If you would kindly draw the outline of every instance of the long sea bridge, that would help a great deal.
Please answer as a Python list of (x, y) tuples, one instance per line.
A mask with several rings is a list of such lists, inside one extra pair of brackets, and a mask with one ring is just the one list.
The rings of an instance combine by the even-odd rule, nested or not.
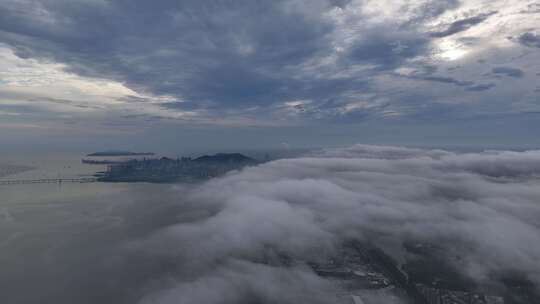
[(0, 180), (0, 186), (5, 185), (30, 184), (50, 184), (55, 183), (59, 184), (64, 183), (90, 183), (97, 182), (97, 178), (50, 178), (48, 179), (38, 179), (16, 180)]

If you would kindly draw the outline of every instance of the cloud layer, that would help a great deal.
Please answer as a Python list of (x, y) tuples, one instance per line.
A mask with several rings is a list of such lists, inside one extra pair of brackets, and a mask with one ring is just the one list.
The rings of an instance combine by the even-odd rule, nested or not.
[[(407, 260), (402, 243), (422, 242), (442, 248), (444, 260), (461, 275), (486, 288), (496, 286), (504, 290), (501, 277), (518, 274), (540, 288), (540, 254), (539, 197), (540, 151), (490, 151), (478, 153), (456, 153), (439, 150), (424, 150), (394, 147), (357, 145), (347, 149), (328, 150), (311, 157), (276, 161), (211, 181), (183, 194), (187, 204), (200, 212), (198, 216), (169, 227), (134, 247), (150, 255), (173, 260), (179, 271), (163, 290), (150, 293), (141, 303), (234, 303), (256, 299), (264, 303), (323, 302), (329, 300), (323, 294), (340, 292), (337, 287), (316, 277), (310, 270), (303, 268), (290, 268), (279, 262), (279, 255), (301, 260), (319, 260), (332, 253), (341, 242), (350, 238), (371, 242), (385, 249), (399, 261)], [(260, 261), (274, 261), (261, 266)]]
[[(407, 268), (419, 262), (430, 265), (434, 274), (449, 273), (458, 277), (462, 283), (458, 289), (469, 288), (495, 294), (512, 294), (523, 299), (514, 303), (537, 303), (540, 284), (540, 225), (540, 151), (493, 151), (462, 153), (440, 150), (364, 145), (318, 151), (299, 158), (278, 160), (195, 185), (105, 184), (72, 185), (61, 190), (45, 185), (22, 195), (17, 187), (3, 189), (4, 198), (0, 207), (1, 285), (3, 298), (10, 303), (103, 304), (242, 303), (341, 303), (344, 287), (314, 273), (307, 261), (321, 262), (336, 254), (344, 241), (354, 239), (377, 246)], [(359, 292), (363, 298), (374, 298), (373, 303), (399, 303), (392, 292)], [(436, 262), (410, 250), (416, 243), (432, 249)]]

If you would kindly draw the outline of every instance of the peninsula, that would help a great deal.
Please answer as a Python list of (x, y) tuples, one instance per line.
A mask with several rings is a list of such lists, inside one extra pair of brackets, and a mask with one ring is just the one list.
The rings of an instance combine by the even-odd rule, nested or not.
[(259, 164), (259, 161), (239, 153), (220, 153), (212, 155), (204, 155), (196, 158), (184, 157), (174, 159), (166, 157), (156, 158), (132, 159), (124, 162), (112, 163), (107, 166), (107, 171), (101, 173), (98, 177), (98, 181), (109, 182), (149, 182), (156, 183), (179, 182), (194, 182), (203, 180), (222, 175), (233, 170), (238, 170), (248, 166)]

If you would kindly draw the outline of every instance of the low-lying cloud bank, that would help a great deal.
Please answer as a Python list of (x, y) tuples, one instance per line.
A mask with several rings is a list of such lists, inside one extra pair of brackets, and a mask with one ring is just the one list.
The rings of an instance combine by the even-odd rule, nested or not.
[(185, 213), (179, 214), (179, 223), (166, 228), (134, 245), (133, 250), (142, 250), (148, 255), (170, 260), (170, 273), (150, 290), (140, 303), (328, 303), (337, 300), (338, 287), (315, 275), (306, 265), (286, 266), (281, 262), (283, 256), (304, 260), (318, 260), (331, 253), (341, 241), (351, 238), (370, 242), (382, 248), (399, 261), (407, 259), (402, 244), (408, 241), (432, 243), (441, 248), (445, 260), (462, 274), (481, 286), (498, 286), (507, 274), (516, 274), (540, 288), (540, 151), (511, 152), (507, 151), (489, 151), (478, 153), (457, 153), (440, 150), (426, 150), (395, 147), (357, 145), (349, 148), (321, 151), (309, 157), (279, 160), (231, 174), (182, 192)]

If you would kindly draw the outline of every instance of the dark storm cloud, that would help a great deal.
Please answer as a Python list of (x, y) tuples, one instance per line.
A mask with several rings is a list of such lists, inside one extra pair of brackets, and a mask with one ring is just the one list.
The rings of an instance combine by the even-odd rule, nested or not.
[(521, 78), (524, 76), (524, 72), (521, 69), (509, 67), (497, 67), (492, 69), (492, 73), (500, 75), (502, 75), (510, 77)]
[(479, 92), (488, 90), (494, 88), (496, 85), (493, 83), (487, 83), (485, 84), (478, 84), (470, 86), (465, 89), (468, 91), (474, 91)]
[(446, 26), (446, 29), (438, 32), (432, 32), (430, 35), (433, 37), (440, 38), (452, 35), (467, 30), (472, 27), (483, 22), (488, 18), (498, 12), (490, 12), (475, 16), (462, 19), (456, 21)]
[(394, 29), (382, 27), (374, 29), (367, 35), (353, 46), (348, 60), (372, 64), (377, 64), (377, 69), (391, 69), (395, 68), (408, 59), (424, 54), (428, 51), (428, 46), (429, 40), (414, 32), (399, 32)]
[[(57, 61), (67, 63), (70, 71), (83, 75), (107, 77), (126, 82), (129, 86), (157, 94), (169, 94), (195, 102), (215, 102), (224, 107), (251, 104), (263, 104), (283, 96), (294, 98), (290, 92), (297, 86), (294, 79), (282, 71), (286, 66), (299, 64), (318, 53), (327, 51), (328, 45), (325, 37), (333, 29), (317, 16), (307, 16), (292, 9), (287, 10), (283, 1), (262, 2), (244, 1), (214, 1), (210, 2), (190, 1), (161, 1), (157, 4), (150, 4), (146, 1), (119, 1), (68, 3), (59, 1), (39, 2), (23, 2), (16, 7), (2, 7), (0, 20), (1, 38), (16, 48), (17, 54), (23, 57), (52, 57)], [(37, 15), (41, 8), (47, 12), (45, 16)]]
[[(229, 106), (237, 105), (262, 104), (268, 104), (275, 100), (279, 100), (281, 96), (287, 85), (293, 85), (291, 80), (279, 79), (253, 70), (249, 67), (243, 67), (243, 62), (236, 62), (231, 64), (221, 64), (216, 67), (203, 72), (197, 79), (190, 81), (189, 85), (191, 89), (186, 96), (187, 100), (207, 102), (218, 101)], [(290, 96), (289, 93), (284, 96)]]
[[(332, 41), (336, 28), (324, 14), (333, 7), (347, 8), (351, 1), (333, 1), (319, 0), (307, 3), (281, 0), (277, 1), (163, 1), (151, 4), (143, 0), (131, 1), (118, 0), (98, 2), (86, 1), (68, 2), (52, 0), (46, 1), (13, 1), (0, 5), (0, 39), (15, 49), (17, 55), (23, 58), (49, 58), (67, 64), (67, 70), (85, 76), (110, 78), (121, 82), (138, 91), (174, 97), (177, 101), (165, 104), (163, 108), (184, 110), (213, 109), (208, 112), (220, 117), (227, 108), (239, 110), (249, 107), (268, 107), (275, 103), (303, 99), (312, 101), (324, 108), (349, 102), (347, 95), (353, 90), (368, 90), (368, 83), (374, 74), (396, 68), (408, 60), (428, 54), (430, 46), (429, 37), (417, 30), (414, 23), (397, 27), (381, 25), (368, 28), (349, 50), (338, 58), (336, 66), (344, 69), (353, 64), (374, 65), (373, 69), (363, 74), (335, 77), (324, 76), (324, 71), (305, 72), (306, 64), (334, 54)], [(456, 1), (427, 3), (424, 9), (415, 13), (419, 18), (428, 19), (456, 6)], [(146, 102), (145, 97), (121, 97), (126, 102)]]
[(411, 76), (406, 76), (407, 78), (421, 80), (430, 81), (448, 84), (452, 84), (458, 86), (470, 86), (474, 84), (474, 82), (470, 81), (463, 81), (455, 79), (450, 77), (438, 76), (425, 76), (409, 75)]
[(352, 0), (329, 0), (330, 3), (335, 6), (342, 8), (348, 5)]
[[(439, 46), (440, 38), (464, 31), (487, 20), (495, 11), (460, 14), (468, 17), (454, 21), (433, 33), (426, 32), (426, 25), (436, 21), (445, 12), (459, 10), (463, 3), (459, 1), (427, 1), (422, 4), (403, 4), (403, 17), (386, 19), (378, 12), (370, 13), (371, 2), (338, 0), (229, 1), (225, 0), (203, 1), (160, 1), (156, 4), (141, 0), (69, 1), (6, 0), (0, 3), (0, 40), (15, 51), (19, 57), (52, 60), (66, 65), (66, 70), (80, 75), (115, 80), (136, 91), (141, 96), (127, 96), (110, 98), (122, 102), (115, 109), (124, 107), (134, 111), (149, 111), (145, 103), (152, 103), (152, 109), (178, 118), (176, 112), (187, 111), (200, 118), (200, 122), (228, 119), (232, 116), (254, 121), (303, 120), (361, 121), (380, 116), (390, 108), (389, 104), (399, 104), (411, 95), (422, 98), (415, 109), (408, 107), (408, 115), (423, 109), (419, 106), (447, 98), (444, 91), (437, 96), (415, 92), (419, 85), (432, 85), (419, 82), (399, 89), (400, 96), (391, 90), (400, 83), (384, 83), (384, 78), (395, 73), (396, 69), (425, 65), (425, 71), (408, 78), (461, 87), (466, 91), (482, 92), (495, 87), (492, 83), (482, 84), (467, 73), (468, 66), (453, 72), (445, 66), (449, 59), (439, 55), (463, 50), (464, 57), (451, 60), (466, 60), (482, 52), (473, 49), (486, 41), (481, 37), (464, 37), (457, 41), (456, 50)], [(520, 37), (520, 43), (534, 47), (534, 34), (526, 33)], [(370, 107), (343, 110), (360, 100), (373, 103)], [(310, 103), (290, 108), (283, 105), (300, 100)], [(463, 46), (472, 48), (469, 53)]]
[(518, 37), (518, 41), (522, 44), (529, 47), (533, 47), (540, 48), (540, 36), (530, 32), (526, 32), (528, 33), (524, 33)]
[(451, 84), (459, 87), (463, 87), (467, 91), (475, 91), (479, 92), (488, 90), (496, 86), (494, 83), (479, 84), (472, 81), (459, 80), (451, 77), (439, 76), (432, 76), (427, 73), (417, 73), (419, 74), (407, 75), (399, 75), (399, 77), (404, 77), (409, 79), (427, 81), (435, 82), (445, 84)]

